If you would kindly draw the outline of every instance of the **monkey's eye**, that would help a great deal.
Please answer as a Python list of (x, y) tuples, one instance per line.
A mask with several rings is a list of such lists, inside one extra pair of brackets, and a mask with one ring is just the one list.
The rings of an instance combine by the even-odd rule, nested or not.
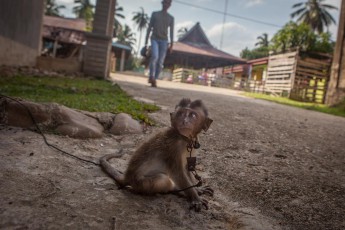
[(194, 119), (197, 118), (197, 114), (193, 112), (189, 115)]
[(177, 118), (178, 117), (182, 116), (183, 113), (180, 111), (179, 110), (176, 114)]

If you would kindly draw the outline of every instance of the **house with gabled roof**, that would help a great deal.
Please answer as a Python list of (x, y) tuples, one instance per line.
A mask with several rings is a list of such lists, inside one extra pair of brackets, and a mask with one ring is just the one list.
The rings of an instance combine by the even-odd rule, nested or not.
[(177, 66), (186, 68), (199, 69), (204, 68), (208, 69), (213, 68), (228, 66), (245, 63), (246, 61), (240, 58), (220, 50), (212, 46), (205, 33), (198, 22), (182, 37), (176, 42), (174, 44), (172, 53), (167, 55), (164, 66), (169, 68), (170, 67)]
[[(80, 72), (82, 69), (82, 65), (85, 55), (83, 55), (84, 50), (87, 43), (87, 38), (86, 23), (84, 19), (72, 18), (67, 18), (50, 16), (44, 15), (43, 20), (42, 36), (44, 47), (41, 56), (37, 58), (37, 66), (42, 69), (70, 72)], [(131, 54), (131, 47), (116, 42), (112, 42), (111, 47), (111, 59), (109, 63), (111, 72), (116, 72), (116, 60), (119, 60), (119, 67), (120, 71), (123, 71), (125, 62)]]

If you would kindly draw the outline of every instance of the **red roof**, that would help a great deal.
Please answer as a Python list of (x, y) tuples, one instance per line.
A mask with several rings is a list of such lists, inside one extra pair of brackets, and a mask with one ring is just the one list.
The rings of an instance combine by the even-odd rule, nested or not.
[(215, 48), (208, 46), (210, 47), (204, 46), (198, 46), (198, 44), (191, 44), (179, 42), (175, 42), (173, 47), (173, 51), (175, 51), (183, 53), (195, 54), (205, 56), (223, 59), (227, 59), (232, 62), (240, 63), (244, 63), (246, 61), (240, 58), (224, 52)]

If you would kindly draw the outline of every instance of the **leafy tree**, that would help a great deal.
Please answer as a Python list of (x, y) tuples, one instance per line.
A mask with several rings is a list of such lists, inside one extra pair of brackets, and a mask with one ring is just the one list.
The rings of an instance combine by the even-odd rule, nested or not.
[(316, 40), (314, 44), (311, 48), (312, 51), (317, 52), (333, 54), (334, 49), (335, 45), (335, 42), (331, 40), (331, 35), (328, 31), (327, 33), (323, 33), (316, 37)]
[(247, 47), (241, 51), (240, 56), (241, 58), (249, 60), (256, 59), (264, 57), (267, 57), (269, 54), (269, 48), (267, 47), (262, 47), (256, 48), (252, 50), (251, 50)]
[(63, 5), (58, 5), (55, 0), (46, 0), (45, 11), (45, 15), (61, 17), (64, 16), (59, 13), (60, 9), (65, 9), (65, 6)]
[(177, 32), (178, 32), (178, 36), (177, 34), (179, 40), (181, 38), (188, 32), (188, 28), (186, 27), (182, 27), (180, 28), (179, 28)]
[(312, 52), (326, 52), (331, 53), (333, 50), (333, 43), (330, 39), (331, 37), (329, 33), (315, 34), (313, 30), (310, 27), (310, 26), (304, 23), (298, 25), (294, 22), (289, 22), (280, 30), (275, 34), (271, 41), (271, 45), (270, 49), (276, 52), (284, 52), (292, 48), (299, 47), (301, 51)]
[(140, 35), (139, 33), (138, 49), (137, 49), (139, 52), (140, 48), (141, 41), (142, 35), (142, 30), (146, 28), (147, 27), (149, 22), (149, 18), (147, 14), (144, 11), (143, 7), (140, 7), (141, 11), (135, 12), (133, 13), (134, 15), (132, 19), (136, 24), (138, 28)]
[(271, 49), (277, 52), (285, 52), (291, 48), (299, 47), (303, 50), (307, 50), (310, 45), (310, 41), (314, 39), (315, 35), (308, 25), (303, 23), (299, 25), (294, 22), (289, 22), (280, 30), (274, 35), (271, 42), (272, 46)]
[(128, 25), (124, 25), (123, 30), (121, 30), (117, 37), (119, 43), (121, 43), (125, 45), (127, 45), (133, 48), (134, 45), (136, 41), (135, 36), (135, 34), (133, 33)]
[(94, 11), (95, 5), (94, 5), (89, 1), (91, 0), (74, 0), (74, 3), (77, 4), (77, 5), (73, 7), (73, 12), (78, 18), (82, 18), (85, 19), (86, 23), (87, 30), (90, 31), (92, 30), (92, 23), (94, 16)]
[(258, 42), (254, 45), (256, 46), (263, 47), (267, 47), (269, 46), (269, 42), (268, 35), (267, 33), (263, 33), (262, 35), (257, 37)]
[(305, 23), (311, 27), (313, 31), (320, 33), (324, 32), (324, 28), (326, 27), (328, 28), (332, 23), (337, 24), (332, 16), (328, 11), (329, 10), (337, 10), (337, 7), (327, 4), (322, 3), (326, 0), (309, 0), (306, 2), (301, 2), (293, 5), (292, 8), (293, 8), (297, 9), (291, 14), (291, 18), (297, 17), (298, 15), (297, 22), (300, 23)]
[(335, 43), (331, 39), (331, 33), (326, 33), (316, 34), (310, 27), (310, 26), (304, 23), (300, 24), (293, 22), (289, 22), (280, 30), (274, 35), (272, 39), (268, 42), (269, 46), (262, 46), (255, 48), (251, 50), (247, 47), (241, 51), (240, 55), (242, 58), (250, 60), (268, 56), (269, 51), (273, 51), (277, 53), (285, 52), (293, 48), (298, 48), (302, 51), (306, 52), (310, 52), (333, 53)]
[(126, 17), (120, 12), (123, 12), (123, 7), (119, 6), (118, 7), (118, 3), (116, 0), (116, 4), (114, 18), (113, 36), (114, 37), (116, 37), (118, 33), (122, 30), (122, 26), (119, 20), (117, 19), (120, 18), (124, 19)]

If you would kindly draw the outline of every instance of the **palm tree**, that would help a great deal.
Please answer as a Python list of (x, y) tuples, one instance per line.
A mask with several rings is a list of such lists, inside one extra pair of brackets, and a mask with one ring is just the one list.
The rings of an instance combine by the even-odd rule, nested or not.
[(119, 12), (123, 12), (123, 7), (119, 6), (118, 5), (117, 1), (116, 0), (116, 5), (114, 17), (114, 22), (113, 33), (113, 37), (116, 37), (118, 33), (122, 30), (122, 26), (118, 19), (119, 18), (125, 19), (124, 18), (126, 17), (121, 13)]
[(268, 35), (267, 33), (263, 33), (262, 35), (257, 37), (258, 42), (254, 45), (256, 46), (263, 47), (267, 47), (269, 46), (269, 42)]
[[(143, 7), (140, 7), (141, 11), (135, 12), (133, 12), (134, 15), (132, 19), (136, 24), (140, 33), (139, 36), (138, 47), (137, 51), (141, 50), (140, 49), (141, 40), (142, 36), (142, 30), (146, 28), (147, 27), (149, 22), (149, 18), (147, 14), (144, 11)], [(139, 53), (138, 51), (137, 53)]]
[(91, 0), (74, 0), (74, 4), (75, 2), (77, 5), (73, 7), (73, 12), (78, 18), (82, 18), (85, 19), (86, 23), (87, 30), (90, 31), (92, 28), (92, 24), (94, 13), (95, 4), (94, 6), (90, 1)]
[(66, 7), (63, 5), (59, 5), (54, 1), (56, 0), (46, 0), (45, 11), (45, 15), (54, 16), (62, 17), (62, 15), (60, 15), (60, 9), (64, 9)]
[(324, 31), (324, 27), (329, 27), (332, 23), (337, 24), (332, 16), (328, 11), (329, 10), (337, 10), (338, 8), (334, 6), (328, 4), (324, 4), (322, 3), (326, 0), (309, 0), (306, 2), (302, 2), (292, 5), (294, 6), (291, 7), (296, 9), (296, 11), (291, 14), (291, 18), (298, 16), (297, 20), (298, 24), (303, 22), (309, 25), (313, 30), (318, 32), (319, 34), (323, 32)]
[(181, 38), (188, 32), (188, 28), (186, 27), (180, 27), (182, 28), (178, 29), (177, 33), (178, 31), (178, 35), (177, 35), (179, 40)]
[(116, 40), (120, 43), (127, 45), (131, 47), (133, 47), (136, 41), (135, 36), (135, 34), (133, 33), (128, 25), (124, 25), (123, 30), (121, 30), (117, 37), (118, 40)]

